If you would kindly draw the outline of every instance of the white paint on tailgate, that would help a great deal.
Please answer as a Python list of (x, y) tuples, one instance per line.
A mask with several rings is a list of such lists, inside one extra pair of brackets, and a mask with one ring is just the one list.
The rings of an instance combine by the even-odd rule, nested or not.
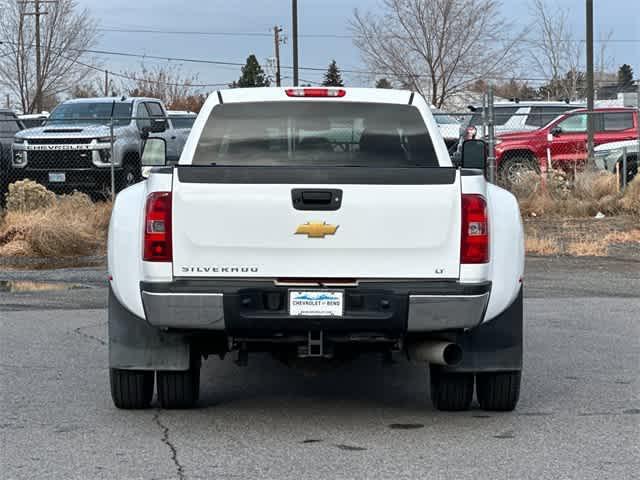
[[(174, 213), (174, 276), (302, 277), (413, 278), (459, 278), (460, 202), (459, 179), (448, 185), (271, 185), (205, 184), (181, 183), (175, 178), (173, 203)], [(343, 190), (342, 207), (336, 211), (299, 211), (292, 207), (291, 188), (338, 188)], [(315, 221), (339, 226), (335, 234), (318, 239), (294, 233), (299, 225)], [(257, 271), (221, 271), (220, 267), (255, 266)], [(190, 267), (201, 267), (199, 272)]]

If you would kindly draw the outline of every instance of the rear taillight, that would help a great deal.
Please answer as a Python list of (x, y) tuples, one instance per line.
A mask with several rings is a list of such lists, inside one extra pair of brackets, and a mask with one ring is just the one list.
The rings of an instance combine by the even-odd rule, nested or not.
[(143, 254), (143, 260), (151, 262), (172, 262), (172, 233), (171, 222), (172, 196), (171, 192), (153, 192), (147, 196), (145, 215), (145, 224)]
[(489, 230), (486, 199), (483, 196), (475, 194), (462, 194), (462, 222), (461, 245), (461, 264), (472, 264), (487, 263), (489, 260)]
[(342, 89), (322, 88), (287, 88), (285, 91), (287, 96), (292, 97), (344, 97), (346, 94), (346, 90)]

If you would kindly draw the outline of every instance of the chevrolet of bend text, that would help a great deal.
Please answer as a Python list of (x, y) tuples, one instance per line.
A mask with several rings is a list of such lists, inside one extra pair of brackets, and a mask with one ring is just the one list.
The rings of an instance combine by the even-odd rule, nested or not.
[(142, 157), (143, 165), (152, 166), (147, 180), (123, 190), (116, 199), (109, 229), (109, 360), (112, 399), (118, 408), (149, 408), (155, 390), (162, 408), (189, 408), (198, 401), (201, 362), (205, 357), (232, 355), (244, 366), (255, 353), (269, 353), (289, 366), (342, 365), (360, 355), (391, 361), (420, 362), (429, 368), (431, 400), (438, 410), (468, 410), (475, 394), (482, 409), (512, 411), (518, 401), (522, 370), (523, 324), (522, 284), (524, 259), (523, 233), (517, 201), (510, 193), (484, 180), (485, 144), (479, 140), (465, 141), (459, 165), (454, 165), (428, 106), (420, 95), (400, 90), (329, 88), (256, 88), (219, 91), (211, 95), (198, 115), (177, 165), (166, 166), (165, 139), (147, 138)]

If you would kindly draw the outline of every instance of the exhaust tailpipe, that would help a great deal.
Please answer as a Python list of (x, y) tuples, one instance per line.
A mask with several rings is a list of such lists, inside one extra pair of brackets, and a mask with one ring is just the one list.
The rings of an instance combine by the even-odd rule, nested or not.
[(409, 345), (408, 350), (409, 355), (412, 360), (423, 361), (438, 365), (451, 366), (455, 366), (461, 363), (463, 356), (463, 351), (460, 345), (451, 342), (436, 340), (428, 340), (426, 341)]

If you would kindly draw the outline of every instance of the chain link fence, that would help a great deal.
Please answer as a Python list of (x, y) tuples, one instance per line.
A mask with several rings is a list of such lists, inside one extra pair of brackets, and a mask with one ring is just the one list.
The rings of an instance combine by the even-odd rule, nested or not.
[(145, 135), (151, 132), (152, 136), (165, 138), (167, 145), (167, 160), (177, 162), (189, 132), (189, 128), (171, 128), (170, 117), (112, 117), (98, 118), (94, 117), (50, 120), (39, 126), (25, 129), (21, 121), (11, 114), (0, 115), (0, 197), (4, 198), (10, 184), (22, 180), (30, 179), (58, 194), (70, 194), (76, 191), (88, 194), (94, 200), (112, 199), (117, 192), (143, 179), (140, 161)]
[[(602, 107), (589, 112), (581, 103), (557, 102), (492, 102), (490, 96), (484, 96), (483, 105), (474, 107), (472, 112), (433, 113), (446, 141), (451, 118), (459, 123), (459, 139), (455, 147), (448, 146), (453, 159), (459, 158), (461, 143), (467, 139), (482, 139), (487, 142), (489, 155), (486, 178), (510, 189), (532, 175), (547, 177), (560, 174), (570, 180), (580, 172), (587, 170), (608, 171), (616, 176), (619, 188), (622, 192), (638, 173), (640, 145), (640, 122), (638, 117), (639, 107)], [(594, 126), (594, 155), (589, 159), (587, 129), (590, 119)]]
[[(621, 190), (638, 174), (640, 143), (640, 125), (637, 108), (617, 108), (597, 109), (593, 112), (573, 111), (583, 105), (558, 102), (492, 102), (487, 96), (482, 105), (465, 112), (434, 112), (434, 116), (452, 158), (458, 160), (464, 139), (483, 139), (488, 143), (489, 161), (486, 178), (509, 188), (531, 174), (547, 176), (556, 171), (571, 178), (586, 168), (608, 171), (617, 176)], [(142, 172), (140, 161), (144, 132), (151, 130), (154, 122), (164, 122), (165, 132), (152, 133), (167, 140), (167, 157), (169, 162), (177, 162), (190, 129), (171, 129), (170, 118), (130, 117), (78, 118), (49, 121), (40, 126), (27, 128), (9, 111), (0, 111), (0, 199), (4, 199), (9, 185), (19, 180), (30, 179), (59, 194), (69, 194), (75, 191), (86, 193), (96, 200), (110, 199), (119, 191), (141, 180)], [(595, 128), (595, 150), (592, 162), (588, 162), (587, 129), (588, 117), (592, 117)]]

